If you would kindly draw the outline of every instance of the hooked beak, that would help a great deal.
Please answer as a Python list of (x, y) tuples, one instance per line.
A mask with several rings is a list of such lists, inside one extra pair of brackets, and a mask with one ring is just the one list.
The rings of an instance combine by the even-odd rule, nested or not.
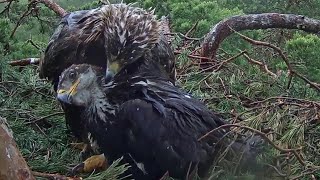
[(77, 87), (80, 82), (80, 81), (78, 78), (72, 86), (71, 86), (69, 90), (61, 89), (58, 90), (57, 95), (57, 99), (63, 102), (68, 104), (72, 104), (72, 100), (73, 94), (74, 96), (77, 92)]
[(113, 62), (107, 65), (107, 66), (105, 78), (105, 82), (107, 83), (111, 81), (112, 81), (113, 77), (116, 75), (120, 68), (119, 64), (117, 62)]

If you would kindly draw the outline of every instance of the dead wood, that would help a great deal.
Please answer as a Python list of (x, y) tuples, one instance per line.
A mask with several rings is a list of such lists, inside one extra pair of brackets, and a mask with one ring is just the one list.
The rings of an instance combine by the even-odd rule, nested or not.
[(60, 6), (56, 3), (51, 0), (35, 0), (35, 2), (41, 3), (45, 5), (47, 7), (52, 10), (58, 15), (61, 17), (65, 16), (67, 13), (67, 11), (65, 10)]
[(207, 57), (211, 59), (211, 60), (215, 60), (218, 49), (220, 45), (225, 39), (236, 31), (248, 30), (265, 29), (273, 28), (296, 29), (302, 30), (306, 32), (315, 33), (319, 33), (320, 29), (320, 20), (309, 18), (302, 15), (289, 14), (269, 13), (264, 13), (260, 14), (254, 14), (234, 16), (230, 18), (224, 19), (214, 26), (206, 36), (202, 45), (202, 49), (201, 56)]
[(25, 58), (27, 59), (23, 59), (11, 61), (8, 63), (12, 66), (24, 66), (34, 64), (36, 65), (40, 63), (39, 62), (40, 58)]
[(26, 162), (22, 156), (13, 137), (12, 131), (9, 129), (5, 119), (0, 117), (0, 157), (1, 161), (0, 166), (0, 180), (5, 179), (26, 180), (33, 180), (35, 179), (31, 173), (31, 172)]

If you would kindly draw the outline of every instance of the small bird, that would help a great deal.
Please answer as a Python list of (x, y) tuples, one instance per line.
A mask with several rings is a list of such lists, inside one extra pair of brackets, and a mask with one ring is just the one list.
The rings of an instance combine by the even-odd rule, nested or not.
[[(237, 153), (242, 154), (244, 159), (255, 159), (259, 151), (252, 145), (256, 142), (248, 141), (239, 141), (232, 143), (232, 137), (230, 131), (221, 129), (209, 135), (203, 140), (198, 139), (213, 129), (227, 123), (211, 111), (201, 102), (171, 83), (167, 78), (160, 76), (159, 64), (149, 61), (141, 61), (138, 65), (125, 67), (122, 71), (127, 72), (122, 74), (121, 71), (114, 76), (112, 81), (106, 83), (103, 70), (87, 64), (72, 65), (62, 73), (58, 86), (58, 99), (63, 102), (83, 107), (86, 115), (84, 123), (93, 141), (97, 143), (102, 153), (108, 157), (108, 164), (124, 155), (134, 168), (130, 171), (135, 179), (160, 179), (167, 171), (171, 177), (182, 179), (188, 178), (196, 172), (201, 178), (206, 176), (213, 162), (218, 156), (220, 150), (224, 150), (228, 147)], [(135, 69), (144, 69), (139, 72)]]

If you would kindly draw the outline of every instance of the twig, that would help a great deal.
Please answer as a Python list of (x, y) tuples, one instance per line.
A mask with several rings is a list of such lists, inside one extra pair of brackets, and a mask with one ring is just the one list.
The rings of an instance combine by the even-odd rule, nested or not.
[(5, 7), (0, 13), (0, 15), (6, 12), (6, 11), (9, 12), (10, 8), (11, 5), (14, 0), (8, 0), (6, 1), (1, 1), (0, 3), (4, 3), (8, 2), (8, 3)]
[[(187, 56), (190, 58), (203, 59), (209, 60), (207, 57), (203, 57), (189, 54)], [(182, 52), (176, 50), (175, 49), (174, 54), (178, 55), (176, 54), (182, 54)]]
[(310, 171), (308, 172), (306, 172), (299, 175), (295, 177), (290, 178), (290, 180), (295, 180), (300, 179), (305, 176), (310, 175), (318, 171), (320, 171), (320, 167), (318, 166), (319, 167), (315, 167), (312, 169), (308, 168), (310, 169), (306, 169)]
[(287, 177), (287, 174), (286, 174), (282, 172), (276, 167), (270, 164), (265, 164), (268, 166), (272, 168), (282, 177)]
[(245, 129), (250, 131), (261, 136), (264, 139), (272, 146), (276, 149), (282, 152), (287, 153), (293, 153), (301, 164), (302, 164), (304, 167), (306, 163), (302, 160), (302, 158), (298, 153), (302, 148), (302, 147), (295, 149), (285, 149), (280, 147), (270, 140), (266, 135), (266, 134), (258, 130), (254, 129), (250, 127), (237, 124), (227, 124), (220, 126), (210, 131), (198, 139), (199, 142), (211, 134), (219, 130), (224, 128), (237, 127)]
[(29, 43), (37, 49), (40, 50), (40, 47), (33, 42), (32, 39), (29, 39), (25, 42), (28, 43)]
[(259, 66), (261, 70), (265, 72), (269, 75), (270, 75), (274, 78), (278, 77), (277, 76), (277, 75), (268, 69), (267, 65), (261, 62), (255, 60), (251, 58), (246, 54), (243, 54), (246, 59), (247, 59), (249, 63), (254, 64)]
[[(240, 33), (235, 31), (229, 27), (229, 28), (245, 40), (252, 44), (257, 45), (259, 45), (271, 48), (277, 52), (285, 63), (288, 69), (289, 73), (289, 80), (288, 87), (290, 86), (292, 75), (295, 75), (304, 81), (312, 87), (319, 91), (320, 93), (320, 85), (311, 81), (293, 69), (287, 57), (286, 56), (280, 48), (270, 43), (254, 40)], [(264, 71), (273, 76), (276, 77), (277, 75), (268, 70), (267, 66), (261, 62), (255, 61), (254, 60), (250, 58), (250, 59), (245, 55), (244, 55), (249, 61), (260, 66)]]
[(293, 71), (293, 74), (297, 76), (301, 79), (307, 83), (312, 87), (316, 89), (320, 92), (320, 85), (318, 85), (318, 84), (311, 81), (299, 73), (295, 71)]
[(303, 99), (294, 98), (290, 97), (278, 96), (276, 97), (270, 97), (266, 99), (250, 103), (250, 105), (253, 105), (263, 103), (267, 101), (273, 100), (284, 99), (294, 101), (299, 101), (307, 103), (314, 104), (320, 107), (320, 103), (317, 103), (319, 102)]
[(82, 180), (82, 177), (69, 177), (58, 174), (54, 174), (44, 173), (40, 172), (32, 171), (32, 173), (34, 176), (46, 178), (50, 179), (59, 180)]
[(28, 8), (22, 15), (18, 21), (15, 27), (10, 36), (11, 39), (14, 35), (17, 29), (21, 24), (24, 18), (31, 14), (33, 9), (34, 9), (35, 4), (31, 3), (28, 5)]
[(64, 112), (58, 112), (54, 113), (47, 115), (35, 120), (28, 122), (24, 123), (27, 124), (31, 124), (35, 123), (39, 121), (41, 121), (45, 119), (53, 116), (60, 115), (64, 114)]
[(196, 21), (196, 23), (194, 23), (194, 25), (190, 28), (192, 29), (189, 29), (185, 35), (185, 37), (188, 37), (192, 31), (193, 33), (194, 31), (198, 25), (199, 21), (200, 20)]
[(224, 65), (232, 61), (241, 56), (246, 54), (246, 51), (243, 51), (238, 54), (226, 60), (222, 61), (222, 63), (217, 67), (219, 68), (215, 69), (215, 71), (219, 71), (223, 66)]
[(186, 39), (187, 40), (192, 40), (199, 41), (202, 39), (200, 38), (196, 38), (188, 37), (181, 33), (166, 33), (163, 35), (174, 35), (172, 36), (177, 35), (179, 35)]

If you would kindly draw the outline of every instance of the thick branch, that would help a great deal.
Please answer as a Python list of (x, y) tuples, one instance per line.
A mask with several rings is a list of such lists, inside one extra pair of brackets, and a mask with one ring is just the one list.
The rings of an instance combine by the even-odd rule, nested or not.
[(289, 14), (267, 13), (260, 14), (255, 14), (234, 16), (230, 18), (221, 21), (212, 28), (210, 32), (206, 36), (202, 45), (202, 56), (208, 57), (212, 59), (216, 59), (216, 54), (220, 44), (230, 35), (234, 33), (233, 29), (234, 31), (250, 30), (259, 29), (278, 28), (293, 29), (297, 29), (312, 33), (319, 33), (320, 29), (320, 20), (313, 19), (300, 15)]
[(16, 179), (33, 180), (35, 179), (31, 173), (31, 172), (27, 164), (19, 151), (16, 143), (13, 138), (12, 132), (9, 129), (7, 125), (6, 120), (0, 117), (0, 161), (1, 159), (0, 166), (0, 179)]
[(56, 3), (51, 0), (36, 0), (37, 2), (42, 3), (47, 7), (55, 12), (55, 13), (61, 17), (65, 16), (67, 13), (67, 11), (65, 10), (60, 6)]

